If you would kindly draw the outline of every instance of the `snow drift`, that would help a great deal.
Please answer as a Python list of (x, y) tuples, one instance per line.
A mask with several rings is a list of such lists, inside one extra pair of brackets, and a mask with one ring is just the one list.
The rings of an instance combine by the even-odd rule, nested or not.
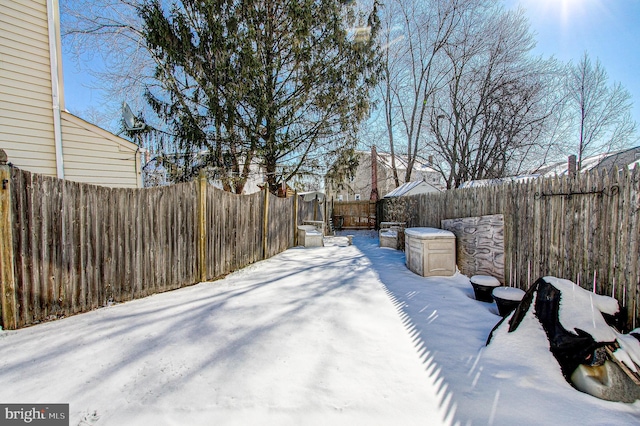
[[(544, 277), (536, 281), (526, 293), (522, 301), (513, 314), (497, 324), (490, 334), (487, 344), (491, 344), (494, 336), (508, 328), (507, 333), (521, 334), (526, 333), (529, 328), (520, 326), (525, 322), (538, 321), (545, 332), (550, 351), (556, 359), (565, 378), (579, 390), (607, 400), (627, 402), (632, 402), (640, 398), (640, 328), (627, 335), (619, 332), (614, 328), (620, 310), (617, 301), (611, 297), (598, 295), (583, 289), (570, 281), (553, 277)], [(505, 338), (501, 344), (509, 341)]]

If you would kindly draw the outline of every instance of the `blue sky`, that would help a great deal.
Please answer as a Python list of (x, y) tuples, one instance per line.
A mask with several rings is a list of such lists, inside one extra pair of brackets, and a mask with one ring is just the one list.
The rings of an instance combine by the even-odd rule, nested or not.
[[(633, 117), (640, 125), (640, 0), (504, 0), (508, 8), (523, 7), (538, 41), (535, 53), (556, 57), (564, 62), (571, 61), (577, 62), (586, 50), (592, 60), (599, 59), (608, 73), (611, 82), (619, 82), (632, 94), (634, 103)], [(104, 99), (100, 90), (89, 88), (100, 84), (93, 83), (86, 73), (78, 72), (70, 58), (63, 58), (66, 108), (79, 114), (90, 106), (98, 108)], [(89, 66), (101, 66), (98, 62)]]
[(640, 0), (506, 0), (507, 7), (512, 8), (523, 7), (529, 20), (538, 42), (535, 52), (547, 56), (553, 56), (565, 62), (571, 61), (577, 62), (586, 50), (593, 62), (598, 58), (607, 72), (610, 82), (620, 82), (632, 95), (634, 104), (633, 117), (640, 125)]

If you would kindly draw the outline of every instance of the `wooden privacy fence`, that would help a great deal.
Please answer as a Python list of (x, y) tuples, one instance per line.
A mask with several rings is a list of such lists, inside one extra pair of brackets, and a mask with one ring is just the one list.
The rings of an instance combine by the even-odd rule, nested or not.
[(318, 199), (314, 199), (300, 204), (299, 215), (307, 220), (320, 221), (325, 221), (325, 215), (326, 201), (319, 201)]
[(628, 328), (635, 328), (640, 316), (638, 297), (640, 288), (640, 166), (632, 172), (626, 169), (610, 174), (596, 172), (570, 177), (560, 177), (532, 180), (528, 182), (447, 191), (442, 193), (421, 195), (383, 200), (380, 207), (383, 221), (406, 221), (409, 226), (441, 227), (441, 220), (497, 214), (504, 214), (504, 258), (505, 280), (507, 284), (525, 289), (539, 277), (552, 275), (570, 280), (598, 293), (615, 297), (628, 313)]
[(372, 201), (333, 201), (331, 204), (331, 216), (335, 227), (339, 229), (374, 229), (376, 226), (376, 202)]
[(304, 207), (293, 198), (281, 199), (264, 192), (243, 196), (226, 193), (207, 184), (204, 180), (165, 187), (141, 189), (109, 188), (77, 183), (30, 173), (0, 164), (0, 177), (4, 187), (0, 191), (1, 249), (0, 264), (2, 295), (2, 327), (10, 329), (94, 309), (112, 302), (122, 302), (216, 278), (287, 249), (295, 243), (294, 225), (303, 220), (296, 210)]

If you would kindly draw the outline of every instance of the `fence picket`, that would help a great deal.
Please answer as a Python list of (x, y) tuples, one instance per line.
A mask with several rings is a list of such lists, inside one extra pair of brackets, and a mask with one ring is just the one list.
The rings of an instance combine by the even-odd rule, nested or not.
[[(105, 188), (65, 181), (12, 169), (10, 186), (12, 203), (16, 298), (16, 327), (104, 306), (109, 300), (123, 301), (199, 282), (197, 193), (196, 182), (167, 187), (135, 190)], [(592, 289), (595, 274), (598, 293), (615, 296), (629, 311), (628, 327), (634, 325), (639, 317), (638, 294), (640, 282), (640, 168), (611, 175), (587, 174), (571, 178), (566, 176), (487, 188), (472, 188), (381, 201), (378, 209), (367, 201), (343, 214), (361, 218), (354, 222), (368, 227), (377, 210), (379, 221), (404, 221), (409, 226), (440, 226), (441, 220), (495, 214), (504, 214), (505, 278), (507, 283), (526, 289), (529, 266), (533, 276), (551, 274), (576, 281), (579, 275), (582, 287)], [(206, 279), (214, 279), (261, 259), (264, 251), (269, 257), (294, 244), (293, 209), (297, 207), (299, 224), (318, 209), (317, 205), (272, 197), (266, 205), (263, 192), (246, 196), (236, 196), (206, 185)], [(261, 228), (267, 217), (267, 228)]]
[[(505, 280), (509, 284), (526, 289), (529, 264), (532, 271), (532, 280), (549, 273), (576, 282), (579, 276), (581, 286), (592, 291), (594, 274), (597, 278), (597, 289), (600, 294), (614, 295), (621, 305), (627, 306), (629, 313), (627, 327), (632, 327), (640, 317), (640, 308), (636, 298), (640, 288), (640, 166), (631, 173), (625, 170), (610, 176), (598, 173), (581, 174), (574, 178), (563, 176), (520, 183), (511, 183), (495, 187), (458, 189), (436, 194), (428, 194), (382, 200), (380, 221), (406, 221), (409, 226), (425, 226), (440, 227), (440, 220), (496, 214), (504, 214)], [(615, 293), (613, 286), (614, 279), (616, 284)]]
[[(111, 301), (121, 302), (200, 282), (198, 199), (197, 182), (180, 184), (162, 188), (132, 189), (99, 187), (34, 174), (14, 168), (10, 171), (11, 179), (9, 202), (14, 216), (10, 226), (13, 242), (8, 249), (16, 268), (2, 264), (3, 272), (12, 272), (16, 299), (14, 313), (7, 311), (2, 326), (8, 329), (18, 328), (38, 322), (94, 309)], [(307, 203), (272, 197), (265, 212), (264, 192), (238, 197), (205, 184), (206, 211), (203, 217), (206, 229), (205, 279), (215, 279), (263, 258), (263, 245), (268, 258), (293, 245), (293, 208), (298, 207), (300, 220), (309, 219), (303, 212), (313, 212)], [(268, 217), (268, 227), (263, 234), (262, 225)]]

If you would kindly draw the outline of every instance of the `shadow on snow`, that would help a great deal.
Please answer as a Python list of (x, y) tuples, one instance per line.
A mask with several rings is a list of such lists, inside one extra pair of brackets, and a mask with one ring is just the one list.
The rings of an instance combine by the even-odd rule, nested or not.
[(371, 266), (378, 275), (411, 338), (427, 372), (438, 390), (439, 403), (446, 423), (453, 425), (492, 424), (496, 407), (473, 403), (468, 396), (474, 389), (483, 371), (480, 357), (490, 331), (500, 319), (495, 305), (476, 301), (468, 278), (460, 274), (450, 277), (422, 277), (410, 271), (405, 264), (404, 252), (378, 247), (378, 240), (374, 238), (355, 238), (354, 243), (371, 262)]

